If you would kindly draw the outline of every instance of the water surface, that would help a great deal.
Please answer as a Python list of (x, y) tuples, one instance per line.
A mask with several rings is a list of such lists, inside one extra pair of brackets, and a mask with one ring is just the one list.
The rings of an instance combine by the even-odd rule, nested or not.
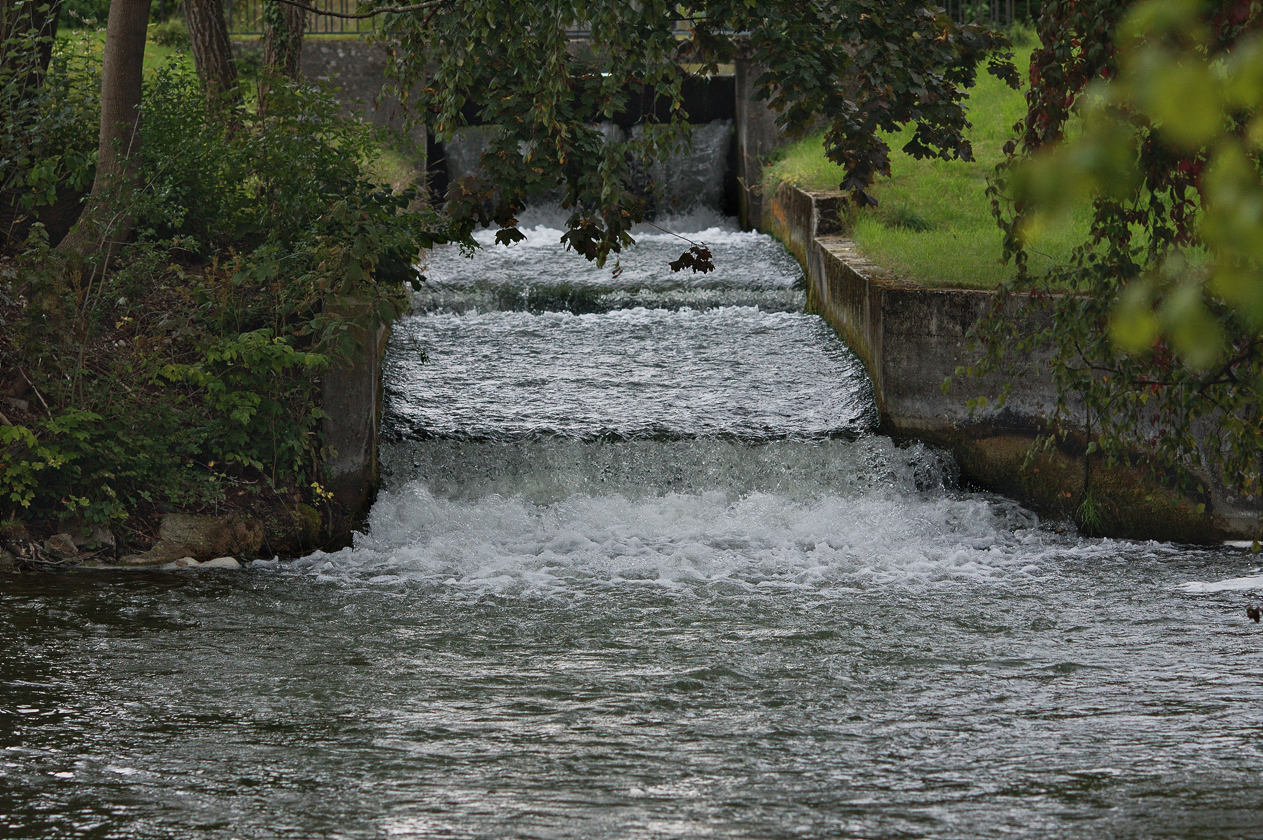
[(450, 251), (434, 255), (416, 316), (401, 323), (390, 346), (383, 491), (353, 549), (228, 572), (36, 576), (0, 579), (0, 836), (19, 838), (736, 838), (1258, 838), (1263, 815), (1260, 629), (1243, 615), (1263, 580), (1257, 559), (1243, 552), (1085, 539), (1002, 498), (960, 490), (950, 457), (875, 435), (871, 390), (856, 359), (816, 317), (802, 314), (798, 271), (772, 241), (707, 218), (687, 235), (715, 245), (721, 271), (697, 279), (662, 272), (662, 257), (679, 243), (663, 233), (623, 259), (623, 272), (574, 266), (544, 219), (524, 244), (466, 261)]

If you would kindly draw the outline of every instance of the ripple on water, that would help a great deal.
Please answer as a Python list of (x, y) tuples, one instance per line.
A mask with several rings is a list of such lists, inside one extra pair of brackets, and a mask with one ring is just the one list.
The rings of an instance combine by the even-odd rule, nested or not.
[[(225, 575), (162, 573), (0, 578), (0, 838), (543, 838), (597, 840), (688, 838), (1256, 838), (1263, 820), (1259, 630), (1243, 613), (1260, 575), (1250, 554), (1080, 538), (1045, 526), (1013, 502), (958, 490), (942, 453), (873, 436), (862, 370), (821, 323), (804, 315), (723, 307), (724, 293), (630, 264), (625, 269), (708, 303), (703, 311), (629, 310), (598, 316), (471, 313), (406, 321), (391, 346), (387, 482), (353, 548)], [(794, 273), (769, 274), (765, 238), (698, 226), (696, 238), (735, 248), (728, 283), (780, 294)], [(495, 251), (489, 274), (521, 257), (527, 283), (554, 282), (568, 260), (536, 230), (523, 248)], [(587, 281), (632, 300), (641, 292), (597, 271)]]
[(509, 312), (414, 316), (397, 324), (386, 364), (387, 434), (394, 438), (517, 438), (554, 435), (583, 438), (731, 435), (745, 440), (823, 436), (867, 430), (875, 421), (870, 385), (862, 365), (819, 318), (800, 313), (767, 312), (747, 307), (726, 307), (707, 311), (631, 309), (597, 315)]

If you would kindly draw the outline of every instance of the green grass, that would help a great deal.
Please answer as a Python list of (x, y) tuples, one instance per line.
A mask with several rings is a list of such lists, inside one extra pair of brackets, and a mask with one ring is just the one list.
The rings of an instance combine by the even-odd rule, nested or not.
[[(966, 105), (972, 127), (968, 132), (976, 161), (916, 160), (900, 151), (912, 134), (912, 128), (885, 137), (892, 149), (891, 176), (880, 180), (872, 190), (880, 206), (857, 213), (850, 233), (867, 258), (909, 280), (937, 287), (992, 288), (1013, 271), (1002, 262), (1002, 235), (993, 218), (985, 192), (987, 178), (1003, 158), (1002, 148), (1025, 109), (1023, 92), (1011, 90), (998, 79), (983, 72)], [(769, 196), (782, 181), (808, 189), (838, 189), (843, 170), (826, 159), (820, 134), (801, 139), (783, 150), (781, 158), (765, 170), (764, 189)], [(1044, 234), (1029, 263), (1034, 271), (1065, 258), (1073, 246), (1086, 238), (1087, 220), (1085, 216), (1061, 230)], [(1026, 47), (1014, 57), (1024, 78), (1031, 50)]]
[[(416, 159), (388, 143), (380, 145), (378, 157), (363, 162), (368, 173), (380, 182), (388, 184), (398, 191), (415, 184), (424, 175), (418, 171)], [(147, 39), (144, 58), (144, 71), (149, 75), (171, 61), (185, 65), (190, 71), (194, 70), (192, 55), (187, 47), (164, 46)], [(85, 28), (75, 30), (67, 29), (62, 32), (62, 36), (67, 39), (67, 46), (99, 57), (103, 50), (105, 32), (103, 28)], [(240, 80), (243, 98), (248, 108), (253, 108), (255, 101), (255, 80), (244, 72)], [(320, 40), (334, 40), (338, 36), (324, 36)], [(153, 34), (154, 24), (148, 27)]]
[(420, 169), (416, 156), (389, 144), (381, 144), (377, 158), (364, 162), (366, 172), (378, 182), (390, 185), (395, 191), (401, 191), (407, 187), (420, 185), (424, 179), (425, 172)]
[[(152, 73), (168, 61), (173, 59), (185, 63), (192, 70), (193, 61), (190, 51), (186, 48), (159, 45), (150, 40), (146, 41), (143, 67), (146, 73)], [(105, 28), (64, 29), (58, 36), (66, 39), (73, 48), (84, 50), (99, 57), (103, 51), (105, 36)], [(151, 24), (149, 28), (151, 34), (155, 26)]]

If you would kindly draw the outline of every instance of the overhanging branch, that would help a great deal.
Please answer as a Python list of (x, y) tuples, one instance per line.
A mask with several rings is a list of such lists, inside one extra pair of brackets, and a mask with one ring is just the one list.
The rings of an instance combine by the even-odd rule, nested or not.
[(281, 3), (299, 8), (311, 14), (342, 19), (351, 19), (356, 20), (370, 18), (383, 13), (405, 13), (432, 10), (440, 6), (447, 0), (437, 0), (405, 6), (382, 6), (366, 12), (356, 13), (343, 13), (321, 10), (298, 0), (275, 0)]

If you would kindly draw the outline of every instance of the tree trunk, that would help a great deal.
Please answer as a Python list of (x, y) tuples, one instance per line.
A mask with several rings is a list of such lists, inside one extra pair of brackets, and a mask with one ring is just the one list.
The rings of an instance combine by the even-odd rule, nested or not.
[(266, 70), (294, 81), (300, 80), (302, 40), (306, 21), (306, 11), (293, 5), (277, 3), (273, 0), (265, 0), (272, 10), (266, 14), (264, 42), (263, 65)]
[(190, 33), (192, 49), (195, 65), (207, 97), (213, 108), (232, 112), (241, 102), (236, 65), (232, 53), (222, 0), (183, 0), (184, 16)]
[(140, 113), (144, 49), (150, 6), (149, 0), (111, 0), (102, 65), (101, 115), (97, 169), (88, 205), (77, 227), (61, 243), (58, 250), (85, 257), (95, 253), (108, 258), (129, 235), (134, 224), (131, 190), (134, 185), (140, 149)]
[(297, 82), (301, 77), (301, 48), (307, 13), (294, 5), (279, 3), (274, 0), (264, 0), (264, 36), (263, 65), (258, 90), (258, 111), (261, 116), (266, 112), (267, 80), (272, 76), (285, 78)]

